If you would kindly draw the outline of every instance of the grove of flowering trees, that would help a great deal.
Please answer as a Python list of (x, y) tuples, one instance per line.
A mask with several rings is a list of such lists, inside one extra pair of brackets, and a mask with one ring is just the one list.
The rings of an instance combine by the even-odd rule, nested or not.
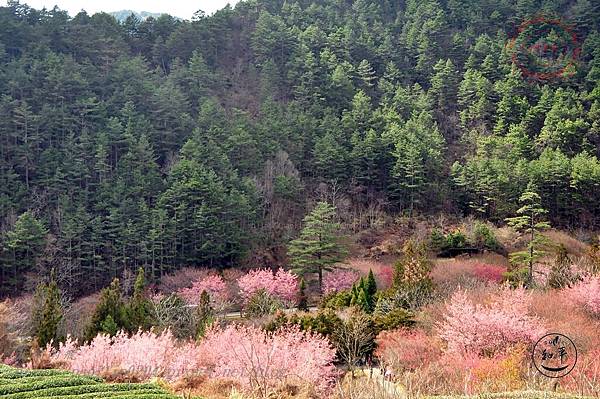
[(143, 380), (158, 376), (172, 381), (190, 375), (231, 378), (266, 397), (269, 390), (286, 380), (311, 384), (321, 393), (331, 390), (337, 372), (334, 365), (335, 351), (327, 339), (322, 336), (301, 331), (296, 327), (289, 327), (270, 334), (259, 328), (232, 324), (222, 329), (218, 327), (212, 328), (200, 342), (178, 342), (168, 329), (162, 333), (140, 332), (130, 335), (123, 331), (112, 337), (101, 333), (87, 344), (79, 345), (70, 337), (56, 349), (49, 346), (45, 349), (53, 363), (78, 373), (100, 375), (117, 370), (132, 373)]

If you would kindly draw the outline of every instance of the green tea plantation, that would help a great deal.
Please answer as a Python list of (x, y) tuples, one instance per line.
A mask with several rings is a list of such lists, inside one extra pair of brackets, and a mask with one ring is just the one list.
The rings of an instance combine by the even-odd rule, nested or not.
[(146, 383), (142, 384), (132, 383), (105, 383), (100, 377), (80, 376), (63, 370), (32, 370), (16, 369), (11, 367), (0, 365), (0, 396), (4, 399), (28, 399), (32, 398), (41, 399), (49, 398), (56, 399), (67, 398), (71, 399), (82, 398), (104, 398), (133, 399), (175, 399), (176, 397), (155, 384)]

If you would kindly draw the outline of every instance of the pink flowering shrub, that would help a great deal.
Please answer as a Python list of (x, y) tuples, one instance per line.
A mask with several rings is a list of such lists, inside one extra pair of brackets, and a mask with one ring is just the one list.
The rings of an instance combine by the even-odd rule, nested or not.
[(586, 311), (595, 316), (600, 317), (600, 277), (587, 277), (570, 288), (564, 289), (564, 296), (569, 301), (573, 301)]
[(458, 291), (453, 295), (448, 304), (444, 321), (439, 325), (441, 338), (447, 342), (448, 351), (456, 353), (472, 353), (483, 356), (490, 356), (502, 352), (518, 343), (530, 343), (542, 336), (544, 330), (538, 318), (528, 315), (528, 309), (532, 298), (522, 289), (512, 289), (505, 288), (493, 298), (490, 303), (483, 305), (474, 303), (469, 299), (464, 291)]
[(60, 344), (58, 350), (51, 350), (51, 361), (77, 373), (86, 374), (102, 374), (115, 369), (133, 373), (141, 379), (148, 379), (155, 376), (159, 376), (169, 380), (173, 380), (190, 373), (195, 372), (202, 368), (201, 357), (195, 345), (191, 343), (179, 345), (169, 330), (167, 330), (159, 334), (152, 332), (139, 332), (130, 337), (123, 331), (112, 337), (100, 333), (88, 344), (78, 346), (76, 341), (69, 337), (65, 343)]
[(209, 294), (211, 301), (211, 305), (218, 311), (223, 310), (227, 305), (230, 299), (230, 292), (228, 286), (221, 276), (215, 274), (211, 274), (193, 282), (191, 287), (181, 289), (178, 293), (185, 301), (191, 304), (198, 304), (202, 292), (205, 291)]
[(328, 294), (332, 292), (337, 292), (346, 290), (350, 289), (355, 282), (360, 278), (360, 274), (356, 271), (351, 269), (338, 269), (326, 273), (323, 278), (323, 293)]
[(503, 275), (507, 270), (505, 267), (498, 265), (477, 262), (473, 264), (473, 274), (479, 279), (488, 282), (500, 283), (503, 279)]
[(269, 390), (284, 381), (298, 381), (309, 383), (321, 392), (329, 391), (336, 376), (336, 370), (334, 365), (335, 351), (324, 337), (300, 331), (297, 327), (284, 328), (270, 334), (257, 327), (232, 324), (223, 329), (210, 330), (200, 345), (205, 349), (201, 351), (207, 353), (206, 361), (214, 377), (232, 378), (242, 383), (243, 386), (260, 393), (262, 397), (266, 397)]
[(427, 336), (422, 330), (415, 330), (397, 329), (399, 330), (385, 331), (381, 332), (376, 338), (377, 348), (375, 354), (383, 364), (390, 367), (397, 372), (405, 370), (413, 370), (417, 368), (428, 364), (440, 357), (442, 353), (438, 342), (434, 338)]
[(273, 297), (280, 300), (289, 307), (297, 299), (299, 282), (298, 277), (292, 273), (284, 270), (280, 268), (275, 274), (268, 269), (255, 269), (240, 277), (237, 281), (238, 286), (244, 303), (247, 303), (250, 298), (259, 291), (263, 290)]

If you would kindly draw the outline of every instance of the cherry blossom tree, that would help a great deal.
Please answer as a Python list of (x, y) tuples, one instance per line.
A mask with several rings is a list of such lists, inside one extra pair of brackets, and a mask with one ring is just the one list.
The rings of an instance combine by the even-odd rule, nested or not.
[(545, 331), (538, 318), (528, 315), (528, 310), (531, 300), (529, 295), (523, 288), (515, 289), (503, 288), (499, 294), (494, 296), (488, 305), (474, 304), (467, 296), (465, 291), (459, 291), (454, 294), (447, 305), (447, 311), (443, 322), (439, 325), (441, 338), (447, 342), (448, 352), (461, 353), (471, 353), (483, 356), (491, 356), (497, 353), (502, 352), (518, 343), (530, 343), (542, 336)]
[(573, 301), (588, 312), (595, 316), (600, 316), (600, 277), (587, 277), (570, 288), (565, 289), (563, 294), (568, 301)]
[(202, 292), (205, 291), (210, 295), (211, 305), (216, 311), (221, 311), (225, 309), (230, 302), (231, 296), (229, 288), (221, 276), (215, 274), (211, 274), (193, 282), (191, 287), (181, 289), (178, 293), (184, 300), (190, 304), (198, 305)]
[(97, 335), (91, 342), (80, 346), (70, 337), (55, 350), (49, 347), (52, 362), (75, 372), (83, 374), (102, 374), (111, 370), (122, 370), (136, 375), (141, 379), (147, 379), (157, 376), (170, 380), (174, 380), (187, 374), (195, 373), (203, 368), (202, 359), (197, 346), (193, 343), (187, 343), (179, 344), (170, 331), (166, 330), (159, 334), (141, 331), (131, 336), (122, 331), (113, 337), (103, 334)]
[(282, 301), (287, 306), (291, 306), (297, 298), (298, 294), (299, 281), (297, 276), (291, 272), (280, 269), (275, 273), (267, 269), (255, 269), (240, 277), (237, 281), (242, 298), (244, 303), (247, 303), (252, 296), (261, 290), (263, 290), (268, 294)]
[(208, 354), (205, 360), (212, 371), (212, 376), (233, 378), (263, 397), (267, 397), (271, 389), (283, 382), (294, 382), (309, 383), (322, 393), (330, 389), (337, 373), (334, 365), (335, 351), (327, 339), (319, 335), (302, 332), (296, 327), (282, 328), (270, 335), (257, 327), (232, 324), (223, 329), (213, 329), (209, 331), (201, 345), (205, 349), (200, 351)]

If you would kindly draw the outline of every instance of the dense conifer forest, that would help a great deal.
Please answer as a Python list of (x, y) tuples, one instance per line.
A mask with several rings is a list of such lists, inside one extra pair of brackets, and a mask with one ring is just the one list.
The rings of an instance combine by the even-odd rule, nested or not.
[(522, 193), (535, 190), (552, 226), (597, 228), (600, 200), (600, 3), (590, 0), (320, 0), (246, 0), (208, 16), (199, 11), (190, 22), (164, 15), (142, 21), (132, 15), (121, 23), (107, 13), (69, 15), (60, 9), (38, 10), (12, 0), (0, 12), (0, 297), (30, 289), (54, 267), (60, 288), (74, 296), (98, 290), (124, 271), (144, 267), (149, 281), (184, 266), (227, 267), (245, 260), (259, 248), (273, 248), (297, 238), (303, 219), (318, 200), (335, 204), (343, 227), (358, 230), (369, 227), (369, 215), (380, 212), (395, 215), (470, 215), (499, 224), (518, 213)]

